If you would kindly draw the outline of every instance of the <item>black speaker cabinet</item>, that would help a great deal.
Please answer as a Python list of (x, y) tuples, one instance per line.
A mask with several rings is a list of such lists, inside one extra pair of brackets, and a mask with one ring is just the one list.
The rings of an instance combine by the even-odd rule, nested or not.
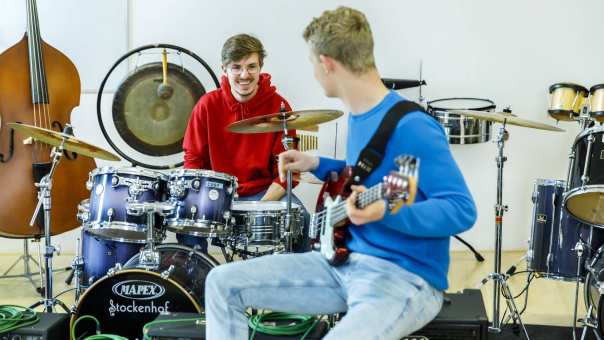
[(38, 313), (40, 320), (38, 323), (11, 331), (7, 333), (0, 334), (0, 340), (48, 340), (69, 339), (68, 329), (69, 327), (69, 319), (67, 314), (63, 313)]

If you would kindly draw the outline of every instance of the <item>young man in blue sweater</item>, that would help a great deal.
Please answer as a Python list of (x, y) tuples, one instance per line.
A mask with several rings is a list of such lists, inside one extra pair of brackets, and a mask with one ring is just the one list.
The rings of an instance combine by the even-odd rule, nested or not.
[[(386, 146), (383, 160), (347, 200), (346, 210), (352, 224), (346, 244), (352, 253), (343, 265), (333, 268), (320, 253), (288, 254), (269, 256), (220, 266), (212, 270), (206, 282), (207, 339), (247, 339), (248, 331), (245, 309), (249, 307), (303, 314), (324, 314), (342, 312), (347, 314), (323, 339), (399, 339), (422, 327), (436, 316), (442, 306), (442, 293), (447, 287), (450, 236), (467, 230), (474, 224), (476, 217), (475, 206), (462, 175), (451, 154), (444, 131), (437, 121), (421, 111), (407, 113), (398, 123)], [(310, 171), (323, 180), (332, 171), (339, 171), (346, 165), (354, 165), (363, 149), (376, 131), (383, 117), (394, 104), (405, 99), (384, 87), (374, 62), (372, 33), (364, 14), (353, 9), (341, 7), (313, 20), (305, 29), (304, 36), (309, 45), (314, 74), (327, 96), (340, 98), (349, 110), (346, 161), (314, 157), (294, 150), (280, 154), (280, 172), (283, 177), (286, 170)], [(384, 201), (380, 200), (360, 210), (353, 203), (358, 193), (381, 181), (384, 175), (397, 168), (393, 160), (400, 154), (412, 155), (420, 159), (418, 190), (415, 203), (402, 208), (396, 213), (389, 212)]]

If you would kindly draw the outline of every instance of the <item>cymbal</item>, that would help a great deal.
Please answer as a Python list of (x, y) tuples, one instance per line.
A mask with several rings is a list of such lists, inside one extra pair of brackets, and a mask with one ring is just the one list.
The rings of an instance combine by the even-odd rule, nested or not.
[(551, 125), (533, 121), (526, 119), (520, 118), (515, 115), (511, 115), (510, 113), (500, 112), (493, 112), (469, 110), (450, 110), (451, 113), (459, 114), (468, 117), (476, 118), (476, 119), (508, 124), (518, 126), (531, 128), (543, 130), (560, 132), (564, 132), (565, 130), (559, 128)]
[(343, 115), (343, 112), (338, 110), (302, 110), (300, 111), (295, 111), (275, 113), (246, 119), (235, 122), (228, 126), (226, 130), (237, 133), (254, 133), (277, 132), (283, 130), (283, 121), (286, 120), (288, 129), (303, 129), (310, 128), (319, 124), (333, 120)]
[(8, 123), (8, 126), (37, 140), (53, 146), (59, 146), (65, 137), (66, 140), (63, 148), (68, 151), (75, 152), (81, 155), (106, 160), (117, 161), (121, 160), (121, 158), (110, 152), (77, 139), (74, 136), (29, 125), (20, 123)]

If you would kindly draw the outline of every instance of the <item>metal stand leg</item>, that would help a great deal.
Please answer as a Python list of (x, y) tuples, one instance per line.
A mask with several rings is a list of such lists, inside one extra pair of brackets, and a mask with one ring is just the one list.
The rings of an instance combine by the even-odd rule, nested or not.
[[(34, 288), (37, 288), (36, 284), (33, 279), (33, 276), (40, 275), (40, 272), (32, 273), (30, 264), (30, 260), (32, 262), (41, 270), (39, 262), (29, 254), (28, 239), (23, 239), (23, 253), (0, 277), (0, 279), (9, 278), (14, 278), (23, 277), (27, 279), (31, 283)], [(21, 261), (23, 261), (24, 267), (24, 271), (22, 274), (6, 275)]]

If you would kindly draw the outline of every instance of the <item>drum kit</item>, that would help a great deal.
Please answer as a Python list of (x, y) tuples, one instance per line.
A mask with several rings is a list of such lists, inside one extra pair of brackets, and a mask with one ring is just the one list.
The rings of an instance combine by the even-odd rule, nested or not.
[[(589, 326), (594, 329), (599, 340), (604, 332), (604, 223), (604, 134), (604, 127), (595, 124), (604, 122), (604, 84), (595, 85), (589, 89), (573, 83), (556, 83), (549, 88), (550, 98), (548, 110), (549, 115), (558, 121), (577, 121), (583, 130), (575, 138), (569, 157), (567, 180), (536, 179), (533, 193), (533, 219), (528, 252), (526, 257), (528, 271), (541, 277), (559, 280), (576, 282), (576, 293), (573, 320), (576, 324), (579, 284), (583, 281), (587, 314), (583, 320), (583, 338)], [(491, 100), (472, 98), (447, 98), (427, 102), (427, 109), (444, 127), (451, 144), (470, 144), (490, 141), (492, 134), (492, 123), (502, 124), (496, 139), (498, 150), (496, 160), (498, 172), (497, 187), (495, 242), (495, 270), (483, 282), (494, 280), (493, 320), (490, 330), (499, 333), (502, 321), (499, 317), (500, 293), (504, 295), (512, 319), (519, 322), (528, 340), (528, 334), (523, 325), (506, 281), (510, 274), (501, 272), (501, 245), (503, 216), (508, 207), (502, 203), (502, 186), (503, 166), (507, 158), (503, 154), (504, 145), (509, 136), (506, 124), (550, 131), (564, 131), (557, 127), (521, 118), (510, 112), (494, 112), (495, 106)]]
[[(51, 241), (50, 201), (53, 175), (64, 151), (72, 151), (84, 156), (115, 161), (121, 159), (112, 153), (77, 139), (72, 135), (70, 126), (62, 133), (19, 123), (9, 123), (10, 127), (39, 141), (53, 146), (51, 172), (36, 185), (39, 189), (39, 204), (33, 216), (38, 216), (38, 209), (43, 209), (45, 233), (45, 298), (31, 307), (42, 305), (50, 313), (56, 304), (72, 314), (72, 325), (78, 317), (86, 314), (95, 316), (101, 321), (104, 331), (134, 338), (139, 336), (143, 325), (151, 321), (161, 312), (201, 312), (203, 308), (205, 279), (211, 269), (220, 263), (196, 247), (192, 248), (179, 244), (162, 243), (168, 231), (207, 239), (220, 246), (227, 261), (232, 261), (234, 255), (244, 258), (291, 251), (295, 237), (300, 235), (305, 221), (301, 206), (291, 202), (291, 187), (292, 173), (288, 174), (287, 202), (237, 201), (237, 178), (228, 174), (203, 169), (177, 169), (166, 173), (135, 167), (101, 167), (90, 172), (86, 186), (90, 193), (90, 198), (82, 201), (77, 208), (77, 219), (83, 226), (70, 276), (66, 281), (69, 285), (75, 277), (75, 304), (71, 310), (53, 295), (52, 260), (55, 249)], [(324, 110), (281, 112), (234, 123), (230, 129), (239, 133), (251, 133), (284, 131), (283, 145), (290, 145), (292, 139), (287, 134), (287, 129), (312, 126), (335, 119), (344, 113), (338, 111)]]

